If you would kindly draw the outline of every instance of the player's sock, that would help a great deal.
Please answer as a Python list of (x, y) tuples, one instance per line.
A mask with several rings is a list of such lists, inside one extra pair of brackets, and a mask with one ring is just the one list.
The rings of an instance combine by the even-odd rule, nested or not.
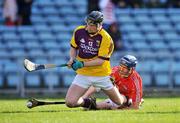
[(84, 100), (84, 104), (83, 107), (88, 108), (90, 106), (91, 102), (89, 98), (85, 98)]
[(93, 110), (97, 109), (96, 106), (96, 99), (94, 98), (86, 98), (84, 99), (84, 103), (83, 107), (86, 108), (91, 109), (89, 110), (93, 109)]

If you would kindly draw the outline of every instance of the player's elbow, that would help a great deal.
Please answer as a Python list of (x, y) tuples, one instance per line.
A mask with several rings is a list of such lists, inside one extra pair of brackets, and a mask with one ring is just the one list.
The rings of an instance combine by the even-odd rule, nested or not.
[(105, 61), (104, 59), (98, 58), (98, 65), (102, 65)]

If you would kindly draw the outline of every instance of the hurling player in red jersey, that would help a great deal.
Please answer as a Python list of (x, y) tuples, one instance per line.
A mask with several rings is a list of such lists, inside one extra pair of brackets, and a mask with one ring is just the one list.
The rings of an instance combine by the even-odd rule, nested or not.
[[(137, 72), (135, 69), (137, 62), (137, 58), (131, 55), (126, 55), (120, 59), (120, 63), (119, 66), (116, 66), (112, 68), (112, 71), (111, 76), (115, 86), (117, 87), (121, 95), (127, 96), (126, 97), (128, 101), (123, 105), (119, 106), (114, 103), (109, 99), (106, 100), (102, 102), (97, 103), (96, 106), (97, 109), (139, 109), (139, 108), (143, 101), (142, 95), (143, 95), (142, 85), (142, 81), (141, 77)], [(85, 97), (89, 96), (96, 91), (96, 88), (95, 88), (91, 86), (84, 96)]]

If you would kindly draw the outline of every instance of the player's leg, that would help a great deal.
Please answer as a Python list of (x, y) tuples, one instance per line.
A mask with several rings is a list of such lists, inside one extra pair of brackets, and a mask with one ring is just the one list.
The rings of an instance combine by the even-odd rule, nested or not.
[(97, 109), (104, 110), (102, 109), (110, 110), (114, 110), (118, 109), (119, 105), (116, 104), (109, 99), (106, 99), (106, 100), (99, 102), (97, 102), (96, 107)]
[(83, 98), (80, 97), (88, 90), (85, 88), (83, 88), (75, 84), (72, 84), (68, 90), (68, 91), (66, 95), (66, 99), (65, 97), (66, 104), (67, 106), (72, 108), (73, 107), (78, 107), (82, 105), (83, 105)]
[(118, 105), (114, 103), (111, 99), (107, 99), (101, 102), (99, 102), (96, 104), (96, 108), (99, 109), (109, 109), (114, 110), (119, 109), (123, 110), (121, 109), (136, 109), (136, 110), (140, 108), (140, 106), (143, 102), (145, 100), (141, 99), (141, 102), (132, 102), (132, 105), (128, 106), (130, 105), (127, 105), (127, 103), (125, 103), (122, 105)]
[[(123, 109), (128, 107), (123, 105), (118, 105), (115, 103), (110, 99), (106, 99), (106, 100), (99, 102), (96, 103), (96, 109), (102, 110), (105, 109), (105, 110), (112, 109), (110, 110)], [(96, 88), (92, 86), (91, 86), (83, 96), (83, 98), (88, 97), (89, 97), (96, 92), (97, 92), (97, 88)], [(121, 99), (124, 100), (124, 103), (126, 99), (124, 95), (120, 95), (125, 99)]]
[(120, 94), (117, 88), (113, 85), (111, 80), (110, 77), (111, 76), (106, 76), (102, 77), (92, 77), (93, 80), (94, 78), (94, 86), (97, 87), (101, 88), (106, 95), (115, 103), (118, 105), (121, 105), (126, 102), (126, 98), (125, 96)]
[(88, 82), (88, 77), (86, 76), (80, 75), (76, 75), (76, 76), (72, 84), (68, 90), (66, 97), (66, 104), (67, 106), (72, 108), (73, 107), (77, 107), (81, 106), (87, 108), (95, 109), (96, 108), (96, 104), (94, 99), (90, 98), (82, 98), (82, 97), (88, 89), (92, 84), (89, 80)]
[(83, 98), (87, 98), (91, 96), (98, 91), (97, 88), (93, 87), (95, 86), (90, 86), (92, 87), (89, 87), (85, 94), (81, 97)]
[(105, 89), (103, 90), (106, 95), (115, 103), (118, 105), (122, 105), (122, 104), (126, 103), (127, 100), (125, 96), (120, 94), (117, 88), (115, 86), (110, 89), (105, 90), (107, 89)]

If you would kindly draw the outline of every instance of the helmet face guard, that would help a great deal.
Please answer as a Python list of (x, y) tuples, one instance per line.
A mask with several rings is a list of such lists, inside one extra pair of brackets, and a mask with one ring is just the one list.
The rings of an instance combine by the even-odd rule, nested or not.
[(102, 24), (102, 22), (95, 21), (92, 19), (86, 17), (85, 20), (86, 23), (89, 24), (97, 25), (98, 24)]
[(101, 27), (102, 25), (102, 23), (97, 23), (91, 20), (87, 20), (85, 21), (87, 25), (92, 26), (96, 26), (97, 28), (97, 29)]

